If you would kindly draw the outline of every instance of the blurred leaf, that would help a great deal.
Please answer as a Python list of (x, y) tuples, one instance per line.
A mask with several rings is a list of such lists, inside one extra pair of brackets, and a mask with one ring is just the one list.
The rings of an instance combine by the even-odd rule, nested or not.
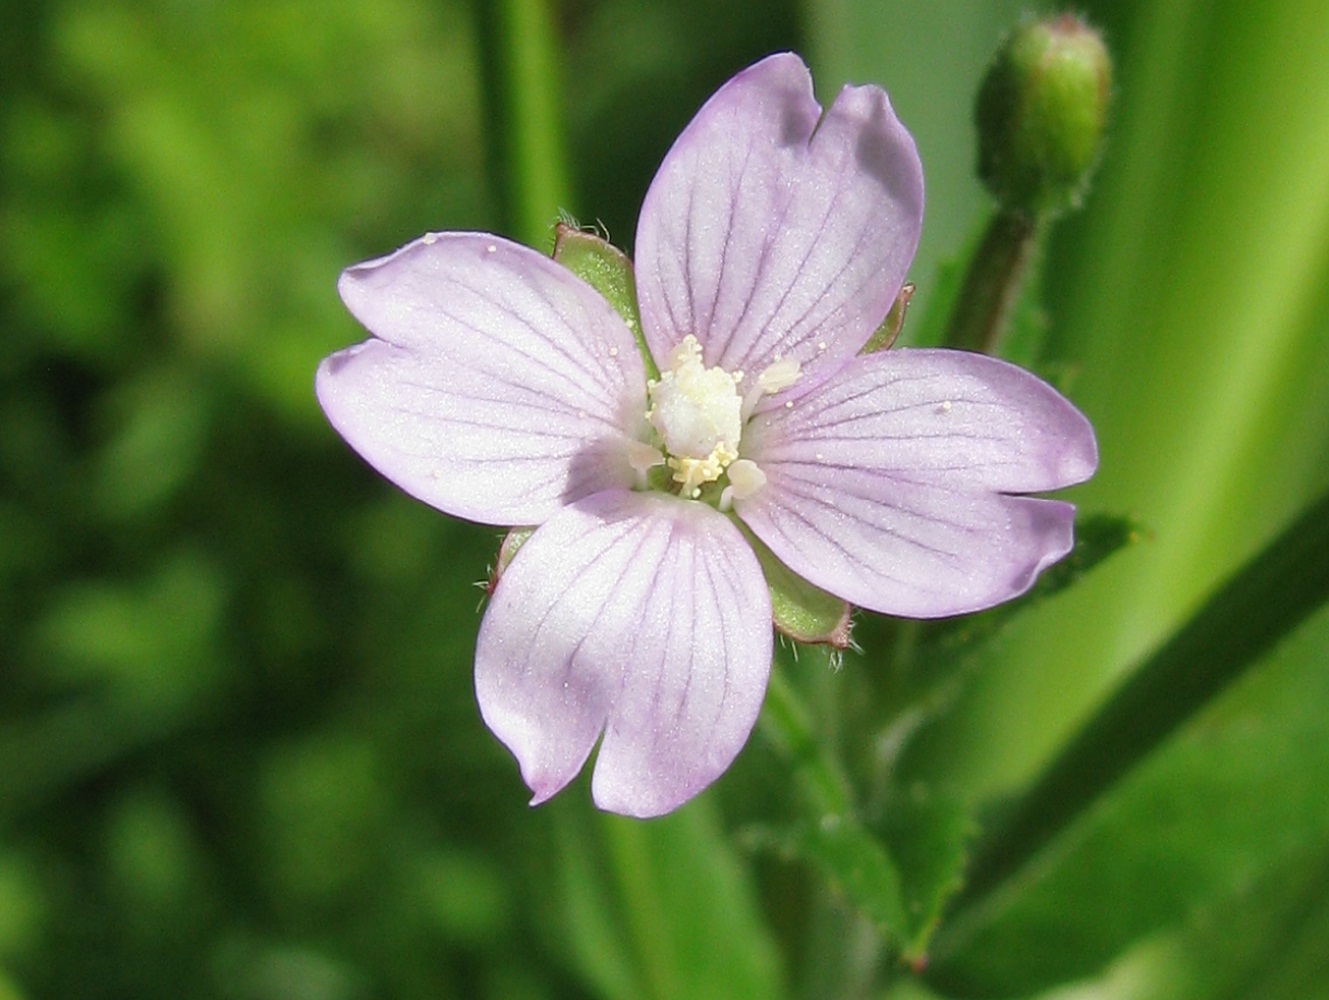
[(7, 849), (0, 857), (0, 964), (14, 956), (32, 949), (46, 929), (44, 925), (50, 914), (50, 901), (47, 897), (47, 889), (38, 878), (32, 858), (23, 853)]
[[(1118, 101), (1101, 173), (1083, 212), (1058, 229), (1043, 282), (1052, 321), (1050, 355), (1075, 363), (1074, 398), (1094, 423), (1101, 448), (1100, 472), (1074, 494), (1083, 507), (1130, 511), (1151, 529), (1154, 542), (1103, 570), (1056, 604), (1013, 625), (1000, 651), (972, 682), (946, 724), (923, 737), (913, 772), (961, 780), (976, 799), (1021, 785), (1055, 752), (1057, 743), (1129, 667), (1165, 638), (1210, 589), (1328, 484), (1329, 390), (1329, 96), (1329, 8), (1312, 0), (1283, 0), (1256, 8), (1179, 0), (1163, 3), (1106, 1), (1078, 8), (1104, 25), (1120, 66)], [(1275, 106), (1281, 111), (1252, 154), (1250, 123)]]
[(881, 832), (900, 873), (902, 893), (908, 929), (904, 960), (912, 966), (926, 965), (929, 944), (947, 904), (962, 885), (969, 844), (977, 827), (966, 805), (959, 798), (921, 784), (916, 784), (887, 800), (882, 809), (882, 819), (875, 825)]
[(1011, 875), (1084, 809), (1247, 670), (1257, 666), (1262, 655), (1329, 599), (1329, 496), (1325, 495), (1228, 581), (1155, 653), (1146, 659), (1070, 741), (1026, 795), (1016, 804), (1012, 816), (986, 841), (973, 866), (965, 896), (972, 902)]
[(914, 936), (906, 914), (899, 872), (883, 844), (858, 821), (846, 816), (830, 815), (817, 822), (805, 822), (791, 828), (752, 827), (744, 833), (744, 842), (749, 848), (774, 853), (788, 861), (795, 860), (812, 865), (838, 890), (871, 921), (889, 949), (896, 952), (903, 951)]
[(772, 1000), (785, 995), (782, 963), (756, 905), (754, 890), (733, 845), (722, 831), (705, 797), (664, 818), (644, 822), (591, 812), (568, 798), (576, 789), (546, 806), (554, 814), (560, 842), (559, 869), (565, 907), (558, 915), (577, 965), (602, 997), (626, 1000), (744, 1000)]
[(209, 418), (210, 399), (205, 387), (194, 384), (189, 375), (177, 369), (147, 369), (118, 385), (107, 406), (109, 420), (113, 425), (110, 440), (98, 455), (90, 487), (98, 504), (111, 520), (158, 509), (195, 475), (203, 453)]
[(416, 860), (412, 880), (413, 891), (424, 899), (429, 915), (447, 939), (476, 947), (495, 940), (510, 926), (513, 916), (513, 901), (508, 882), (494, 859), (475, 850), (445, 849), (439, 848)]
[[(1323, 651), (1329, 639), (1329, 616), (1321, 612), (1227, 696), (1221, 699), (1011, 880), (947, 927), (938, 942), (930, 977), (947, 992), (965, 996), (1020, 996), (1096, 972), (1131, 943), (1168, 928), (1219, 920), (1222, 933), (1241, 933), (1245, 923), (1231, 920), (1250, 906), (1268, 908), (1288, 899), (1287, 889), (1279, 887), (1279, 871), (1306, 873), (1306, 860), (1329, 847), (1329, 801), (1322, 790), (1329, 767), (1329, 672), (1324, 669)], [(1263, 883), (1272, 895), (1266, 899), (1247, 899), (1248, 894)]]
[(172, 552), (150, 575), (133, 583), (103, 580), (69, 583), (45, 616), (35, 625), (40, 649), (55, 671), (67, 680), (94, 690), (104, 686), (141, 704), (145, 711), (171, 714), (213, 692), (223, 680), (215, 650), (227, 592), (226, 583), (209, 557), (196, 552)]
[[(1269, 875), (1242, 887), (1237, 897), (1220, 905), (1199, 910), (1190, 924), (1171, 938), (1181, 953), (1174, 960), (1185, 988), (1177, 992), (1179, 1000), (1322, 1000), (1329, 995), (1329, 844), (1321, 844), (1307, 854), (1286, 857)], [(1239, 933), (1235, 933), (1231, 913), (1240, 913)]]

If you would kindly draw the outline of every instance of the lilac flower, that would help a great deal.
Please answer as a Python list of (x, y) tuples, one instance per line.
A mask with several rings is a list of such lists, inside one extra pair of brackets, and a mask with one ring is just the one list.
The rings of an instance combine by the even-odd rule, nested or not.
[(644, 201), (635, 244), (641, 331), (661, 377), (650, 381), (632, 331), (603, 298), (561, 265), (534, 251), (485, 233), (430, 234), (386, 257), (347, 269), (338, 287), (348, 308), (375, 336), (327, 359), (318, 371), (317, 393), (331, 423), (373, 466), (410, 494), (452, 515), (488, 524), (538, 526), (501, 577), (479, 631), (475, 684), (483, 719), (515, 755), (538, 804), (576, 776), (603, 733), (591, 785), (603, 809), (638, 816), (668, 813), (717, 779), (744, 745), (762, 705), (772, 654), (771, 602), (760, 566), (736, 519), (804, 579), (862, 608), (927, 618), (975, 611), (1016, 596), (1072, 545), (1072, 506), (1016, 494), (1064, 487), (1092, 475), (1097, 455), (1090, 425), (1072, 405), (1036, 377), (991, 357), (953, 351), (905, 349), (858, 355), (901, 288), (922, 227), (922, 177), (915, 147), (879, 87), (845, 88), (823, 116), (802, 61), (783, 53), (736, 75), (711, 98), (669, 151)]

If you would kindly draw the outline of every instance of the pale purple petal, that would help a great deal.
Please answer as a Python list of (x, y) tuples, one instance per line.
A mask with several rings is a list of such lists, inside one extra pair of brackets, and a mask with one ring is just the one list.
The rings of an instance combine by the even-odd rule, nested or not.
[(884, 613), (930, 618), (980, 610), (1027, 590), (1039, 571), (1070, 551), (1074, 511), (1070, 504), (1006, 494), (1055, 489), (1088, 479), (1097, 465), (1097, 451), (1090, 424), (1069, 402), (1036, 377), (1002, 361), (975, 354), (937, 350), (899, 350), (859, 358), (792, 408), (778, 408), (756, 416), (746, 431), (742, 450), (768, 477), (763, 489), (734, 505), (740, 517), (795, 573), (855, 604)]
[(580, 771), (601, 731), (605, 731), (591, 786), (599, 807), (632, 816), (656, 816), (672, 810), (716, 780), (748, 738), (764, 698), (772, 651), (770, 599), (756, 557), (730, 520), (707, 506), (663, 495), (612, 490), (581, 500), (553, 517), (532, 535), (502, 576), (480, 630), (476, 660), (476, 688), (482, 715), (493, 732), (513, 751), (537, 805), (564, 787)]
[(646, 410), (643, 367), (631, 333), (604, 299), (563, 267), (535, 251), (487, 234), (427, 235), (393, 254), (346, 270), (338, 286), (344, 302), (376, 338), (330, 356), (318, 369), (317, 395), (332, 425), (371, 465), (411, 495), (458, 517), (501, 525), (541, 523), (570, 500), (633, 482), (625, 451)]
[(644, 200), (636, 240), (637, 285), (644, 333), (657, 360), (689, 333), (703, 345), (706, 363), (755, 376), (779, 354), (801, 362), (805, 374), (788, 395), (804, 393), (858, 351), (885, 316), (905, 277), (920, 234), (923, 202), (921, 168), (912, 138), (897, 120), (882, 89), (871, 86), (844, 89), (823, 119), (806, 66), (793, 54), (769, 57), (731, 79), (709, 100), (669, 151)]
[(760, 464), (791, 461), (878, 472), (910, 482), (923, 481), (969, 491), (1031, 492), (1057, 489), (1089, 479), (1097, 465), (1097, 450), (1091, 424), (1065, 397), (1035, 375), (1007, 362), (981, 354), (945, 349), (897, 349), (855, 358), (819, 389), (790, 408), (781, 407), (756, 416), (745, 431), (742, 453)]

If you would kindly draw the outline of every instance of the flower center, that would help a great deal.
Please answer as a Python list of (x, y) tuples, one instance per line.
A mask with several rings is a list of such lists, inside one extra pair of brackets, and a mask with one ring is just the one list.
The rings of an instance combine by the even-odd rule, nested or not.
[(723, 487), (719, 501), (720, 510), (727, 510), (733, 499), (741, 499), (761, 488), (766, 477), (753, 461), (738, 458), (743, 425), (761, 395), (782, 390), (795, 382), (800, 374), (798, 362), (778, 360), (761, 373), (745, 398), (737, 390), (745, 374), (703, 365), (701, 346), (694, 335), (688, 335), (670, 352), (659, 379), (648, 382), (650, 409), (645, 416), (663, 440), (666, 457), (647, 446), (631, 460), (640, 473), (662, 461), (673, 471), (672, 481), (679, 484), (680, 495), (695, 499), (701, 495), (701, 488), (728, 474), (729, 483)]
[(743, 373), (729, 373), (718, 367), (708, 368), (702, 362), (700, 345), (694, 336), (689, 335), (672, 350), (660, 378), (647, 384), (651, 407), (646, 416), (661, 436), (669, 456), (667, 463), (674, 471), (673, 479), (681, 485), (680, 491), (684, 496), (698, 497), (701, 485), (718, 480), (730, 463), (737, 459), (742, 427), (742, 399), (736, 390)]

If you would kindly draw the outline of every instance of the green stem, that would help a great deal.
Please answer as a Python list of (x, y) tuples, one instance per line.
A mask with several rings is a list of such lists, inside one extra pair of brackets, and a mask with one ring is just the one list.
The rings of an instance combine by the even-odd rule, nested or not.
[(493, 173), (499, 177), (504, 199), (504, 224), (515, 237), (538, 248), (548, 244), (559, 209), (571, 204), (562, 117), (557, 54), (560, 50), (549, 0), (483, 0), (478, 4), (489, 96), (489, 118), (499, 139), (492, 156)]
[(1262, 658), (1265, 652), (1329, 599), (1329, 493), (1316, 502), (1262, 552), (1236, 573), (1166, 644), (1145, 660), (1046, 770), (1005, 821), (978, 847), (966, 887), (956, 901), (957, 924), (1027, 863), (1061, 831), (1177, 729)]
[(978, 249), (971, 259), (952, 312), (944, 341), (945, 346), (992, 354), (997, 347), (1019, 295), (1027, 265), (1037, 241), (1039, 230), (1037, 223), (1024, 214), (999, 209), (991, 220)]
[(640, 967), (651, 988), (651, 996), (662, 999), (679, 995), (673, 964), (669, 959), (669, 928), (665, 925), (666, 915), (659, 903), (660, 893), (650, 875), (658, 868), (650, 855), (650, 833), (640, 821), (607, 814), (599, 817), (618, 881), (631, 941), (635, 944)]
[(822, 815), (845, 815), (853, 806), (854, 798), (848, 779), (814, 731), (808, 712), (796, 693), (777, 666), (773, 666), (761, 721), (762, 729), (776, 746), (794, 763), (796, 773), (812, 806)]

